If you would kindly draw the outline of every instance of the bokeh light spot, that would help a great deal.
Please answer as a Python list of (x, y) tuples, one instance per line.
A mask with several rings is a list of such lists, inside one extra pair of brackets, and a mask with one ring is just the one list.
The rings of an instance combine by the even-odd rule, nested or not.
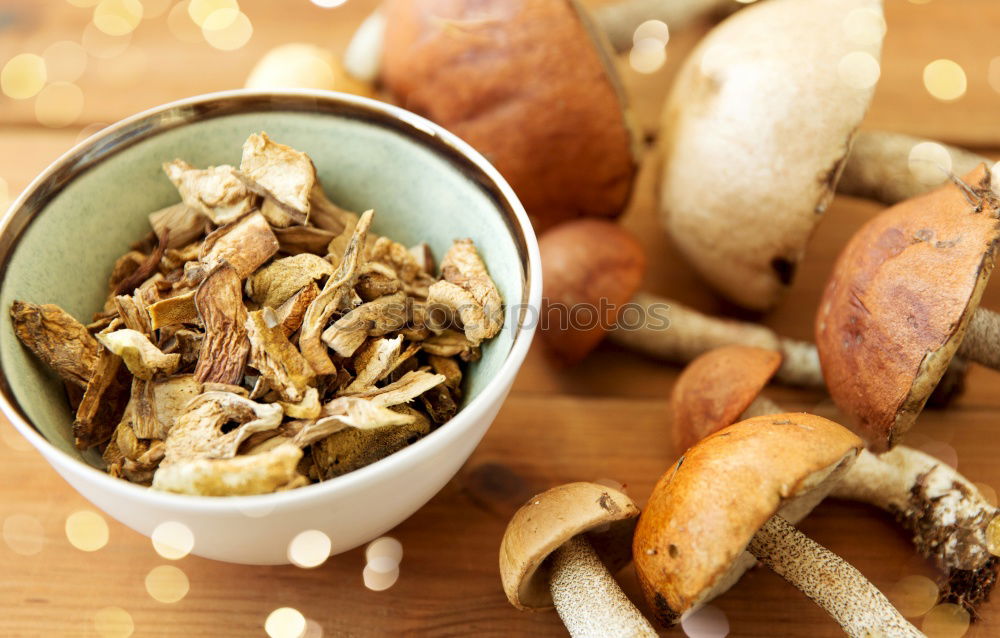
[(928, 64), (924, 69), (923, 78), (925, 88), (934, 98), (944, 101), (951, 101), (959, 99), (965, 94), (967, 87), (967, 79), (964, 69), (957, 63), (948, 59), (938, 59)]
[(300, 533), (293, 538), (288, 547), (287, 555), (290, 561), (298, 567), (307, 568), (317, 567), (325, 562), (330, 554), (332, 543), (330, 538), (320, 530), (308, 530)]
[(324, 8), (334, 8), (344, 4), (347, 0), (311, 0), (313, 4), (319, 7)]
[(105, 546), (109, 539), (109, 528), (104, 518), (95, 512), (87, 510), (83, 510), (74, 513), (67, 517), (65, 524), (65, 532), (70, 544), (82, 551), (92, 552), (99, 550)]
[(131, 33), (142, 20), (143, 12), (143, 5), (137, 0), (103, 0), (94, 8), (93, 23), (100, 31), (112, 36), (121, 36)]
[(383, 591), (389, 589), (397, 582), (399, 575), (399, 568), (397, 567), (389, 571), (378, 571), (372, 568), (371, 565), (366, 565), (363, 571), (363, 578), (365, 586), (369, 589), (375, 591)]
[(991, 59), (988, 68), (988, 82), (994, 91), (1000, 93), (1000, 55)]
[(13, 514), (4, 519), (2, 531), (4, 541), (10, 550), (20, 555), (31, 556), (40, 553), (45, 542), (44, 529), (38, 519), (33, 516), (25, 514)]
[(950, 603), (944, 603), (936, 606), (927, 613), (923, 620), (921, 628), (928, 638), (961, 638), (968, 630), (971, 621), (970, 614), (961, 606)]
[(636, 44), (642, 40), (647, 39), (653, 39), (658, 41), (665, 46), (669, 40), (669, 28), (667, 24), (660, 20), (650, 19), (640, 24), (635, 30), (633, 34), (633, 44)]
[(175, 5), (170, 11), (167, 17), (168, 28), (173, 36), (182, 42), (190, 44), (198, 43), (203, 41), (202, 32), (199, 26), (194, 23), (190, 16), (188, 0), (186, 0)]
[(156, 18), (162, 16), (170, 7), (173, 0), (141, 0), (143, 7), (143, 19), (147, 20)]
[(45, 62), (41, 56), (28, 53), (21, 53), (8, 60), (0, 71), (0, 90), (9, 97), (15, 99), (27, 99), (36, 95), (44, 86), (47, 79), (47, 72)]
[(908, 167), (911, 175), (921, 182), (928, 185), (936, 185), (944, 182), (952, 168), (952, 159), (947, 149), (939, 143), (933, 142), (922, 142), (915, 145), (911, 150), (908, 157)]
[(265, 622), (265, 631), (270, 638), (299, 638), (304, 634), (307, 625), (305, 617), (296, 609), (288, 607), (283, 607), (274, 610), (270, 613)]
[(169, 560), (178, 560), (183, 558), (191, 552), (194, 546), (195, 540), (194, 534), (188, 526), (180, 522), (174, 521), (168, 521), (158, 524), (151, 536), (152, 545), (157, 554)]
[(334, 88), (336, 80), (333, 68), (334, 61), (332, 53), (314, 45), (301, 43), (289, 43), (271, 49), (260, 59), (251, 72), (246, 83), (247, 88), (312, 88), (328, 90)]
[(881, 11), (870, 8), (860, 8), (853, 10), (847, 14), (842, 23), (844, 33), (849, 41), (857, 46), (868, 45), (876, 46), (880, 44), (886, 32), (886, 23)]
[(730, 629), (728, 619), (723, 611), (711, 605), (705, 605), (693, 612), (685, 614), (681, 620), (681, 625), (684, 632), (689, 638), (723, 638), (728, 635)]
[(386, 558), (390, 559), (397, 564), (401, 562), (403, 555), (403, 549), (402, 545), (397, 539), (387, 536), (383, 536), (371, 542), (366, 548), (365, 556), (367, 561), (371, 562), (376, 559), (382, 558)]
[(879, 63), (873, 55), (863, 51), (854, 51), (843, 56), (838, 64), (838, 76), (843, 83), (852, 88), (862, 90), (871, 88), (876, 84), (880, 76), (881, 71)]
[(92, 620), (96, 633), (102, 638), (129, 638), (133, 633), (135, 628), (133, 620), (130, 614), (125, 610), (119, 607), (105, 607), (95, 613)]
[(145, 586), (148, 593), (154, 600), (164, 603), (174, 603), (183, 599), (189, 593), (190, 585), (187, 575), (180, 569), (171, 565), (161, 565), (150, 570), (145, 579)]
[(230, 8), (223, 8), (212, 12), (202, 23), (202, 29), (206, 31), (214, 31), (224, 29), (230, 27), (241, 13), (238, 9)]
[(319, 623), (311, 619), (306, 619), (306, 628), (301, 638), (322, 638), (324, 634), (322, 627)]
[(231, 10), (238, 13), (240, 10), (239, 4), (237, 0), (190, 0), (187, 5), (187, 11), (190, 18), (196, 25), (203, 28), (206, 22), (212, 14), (220, 10)]
[(48, 46), (43, 53), (43, 58), (45, 62), (47, 81), (55, 81), (74, 82), (83, 74), (87, 65), (87, 52), (79, 43), (63, 39)]
[(225, 51), (237, 50), (247, 44), (253, 33), (253, 27), (248, 17), (242, 13), (238, 13), (232, 23), (225, 28), (217, 29), (202, 29), (202, 34), (206, 41), (214, 48)]
[(995, 556), (1000, 556), (1000, 516), (993, 518), (987, 527), (986, 532), (987, 547), (989, 552)]
[(918, 617), (926, 613), (934, 606), (938, 599), (939, 593), (938, 587), (931, 579), (921, 575), (910, 575), (902, 578), (887, 591), (887, 596), (896, 608), (906, 617)]
[(68, 126), (78, 119), (83, 109), (84, 103), (84, 94), (78, 86), (69, 82), (59, 82), (47, 85), (36, 97), (34, 106), (35, 116), (38, 122), (46, 127), (57, 128)]
[(85, 50), (92, 56), (101, 59), (109, 59), (121, 54), (128, 48), (131, 40), (131, 32), (121, 36), (108, 35), (96, 27), (93, 23), (89, 23), (82, 33), (81, 43)]
[(640, 73), (647, 74), (653, 73), (660, 69), (664, 64), (666, 60), (666, 51), (662, 42), (653, 38), (645, 38), (634, 44), (629, 54), (629, 63), (632, 69)]

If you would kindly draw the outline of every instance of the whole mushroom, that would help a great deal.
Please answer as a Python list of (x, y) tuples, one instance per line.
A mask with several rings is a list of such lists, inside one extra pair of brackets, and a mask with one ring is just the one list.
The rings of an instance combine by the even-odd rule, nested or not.
[(640, 638), (657, 636), (656, 632), (621, 590), (612, 575), (631, 560), (631, 541), (639, 509), (628, 496), (618, 490), (597, 483), (575, 482), (552, 488), (532, 498), (516, 512), (508, 524), (500, 548), (500, 573), (504, 590), (512, 605), (521, 610), (542, 610), (554, 607), (573, 638), (594, 637)]
[[(989, 528), (1000, 523), (1000, 511), (981, 496), (977, 487), (947, 464), (913, 448), (900, 445), (880, 456), (862, 449), (857, 460), (842, 476), (829, 493), (834, 497), (871, 504), (890, 513), (911, 536), (913, 544), (921, 556), (931, 559), (944, 575), (940, 593), (943, 600), (961, 605), (974, 615), (977, 605), (985, 601), (996, 583), (1000, 560), (994, 555), (1000, 548), (991, 546)], [(779, 367), (781, 354), (759, 348), (729, 346), (710, 351), (693, 361), (677, 379), (671, 398), (672, 430), (676, 450), (684, 450), (717, 431), (741, 419), (784, 412), (779, 406), (761, 393)]]
[(836, 262), (822, 298), (815, 325), (817, 350), (830, 393), (837, 406), (854, 420), (857, 430), (876, 453), (892, 448), (915, 421), (953, 356), (1000, 370), (1000, 314), (978, 307), (994, 265), (1000, 234), (1000, 200), (993, 188), (990, 172), (983, 165), (963, 179), (889, 208), (865, 224), (851, 239)]
[(347, 72), (332, 52), (316, 45), (304, 43), (287, 43), (269, 50), (254, 66), (245, 83), (246, 88), (263, 89), (303, 88), (341, 91), (369, 96), (373, 94), (371, 86)]
[[(719, 293), (741, 306), (761, 311), (773, 306), (790, 284), (811, 236), (837, 190), (891, 204), (929, 189), (946, 177), (942, 170), (938, 182), (926, 182), (927, 170), (912, 174), (908, 167), (911, 149), (922, 140), (897, 134), (857, 131), (873, 97), (884, 31), (881, 0), (767, 0), (729, 17), (707, 36), (684, 62), (663, 110), (659, 149), (662, 159), (659, 190), (660, 212), (665, 227), (687, 259)], [(959, 149), (948, 149), (953, 169), (962, 175), (983, 159)], [(853, 23), (868, 25), (863, 30), (849, 28)]]
[[(705, 315), (676, 301), (639, 290), (645, 270), (646, 256), (641, 244), (630, 232), (611, 221), (582, 219), (564, 223), (543, 233), (539, 240), (544, 286), (542, 337), (547, 347), (566, 363), (577, 363), (593, 350), (605, 336), (615, 343), (660, 360), (683, 364), (717, 347), (733, 344), (761, 347), (782, 353), (781, 364), (774, 378), (784, 384), (819, 389), (825, 387), (815, 346), (811, 343), (780, 336), (766, 326)], [(957, 360), (933, 392), (935, 405), (947, 404), (962, 391), (965, 367)]]
[(853, 462), (864, 444), (845, 428), (823, 418), (806, 414), (782, 414), (748, 419), (718, 431), (692, 446), (658, 481), (637, 526), (633, 546), (634, 563), (646, 598), (662, 625), (674, 625), (686, 613), (728, 589), (757, 558), (827, 611), (850, 636), (860, 638), (873, 635), (922, 636), (859, 571), (797, 530), (788, 519), (797, 520), (827, 494)]

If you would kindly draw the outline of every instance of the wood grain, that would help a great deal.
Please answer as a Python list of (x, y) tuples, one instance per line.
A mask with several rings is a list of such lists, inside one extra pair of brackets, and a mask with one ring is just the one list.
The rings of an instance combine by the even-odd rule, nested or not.
[[(93, 554), (73, 549), (63, 532), (67, 515), (89, 507), (6, 422), (0, 421), (0, 520), (24, 513), (39, 519), (46, 537), (41, 553), (23, 557), (0, 543), (0, 636), (94, 636), (91, 620), (98, 608), (115, 605), (129, 610), (139, 636), (260, 636), (268, 613), (279, 606), (293, 606), (322, 627), (325, 636), (456, 636), (565, 635), (554, 613), (516, 613), (502, 596), (497, 571), (497, 549), (508, 516), (531, 494), (563, 481), (609, 477), (624, 482), (640, 504), (676, 453), (667, 442), (667, 398), (678, 370), (604, 344), (584, 363), (569, 370), (550, 360), (537, 342), (492, 430), (461, 473), (432, 502), (393, 532), (405, 547), (401, 578), (394, 588), (378, 594), (363, 588), (361, 550), (334, 557), (317, 569), (243, 567), (189, 557), (176, 563), (188, 576), (192, 589), (183, 601), (170, 605), (155, 602), (144, 590), (144, 575), (163, 562), (147, 539), (112, 521), (110, 544)], [(106, 63), (93, 59), (80, 82), (87, 99), (79, 124), (51, 131), (35, 124), (31, 102), (0, 101), (0, 174), (14, 194), (75, 141), (83, 125), (110, 121), (175, 98), (238, 86), (258, 56), (270, 46), (295, 39), (342, 48), (350, 31), (374, 3), (368, 0), (351, 0), (337, 9), (323, 10), (304, 0), (241, 2), (255, 26), (254, 37), (243, 50), (225, 54), (202, 44), (178, 44), (161, 17), (142, 23), (131, 44), (148, 62), (140, 82), (121, 85)], [(973, 146), (1000, 158), (1000, 96), (985, 80), (989, 59), (1000, 54), (996, 38), (1000, 9), (994, 0), (932, 1), (926, 4), (887, 0), (888, 30), (880, 87), (866, 125), (926, 135)], [(827, 501), (800, 526), (807, 534), (842, 555), (887, 592), (905, 575), (932, 574), (887, 515), (858, 505)], [(995, 372), (975, 369), (964, 397), (949, 412), (928, 411), (908, 442), (932, 450), (956, 450), (960, 469), (972, 480), (1000, 487), (1000, 438), (994, 434), (1000, 418), (998, 378)], [(757, 569), (715, 603), (727, 615), (733, 636), (838, 636), (839, 628), (816, 607), (767, 570)], [(761, 320), (786, 335), (809, 339), (813, 313), (831, 263), (852, 232), (879, 207), (840, 197), (827, 213), (792, 290), (780, 307)], [(651, 258), (645, 287), (705, 311), (752, 319), (717, 300), (683, 263), (662, 233), (653, 206), (654, 173), (647, 164), (623, 224), (639, 234)], [(90, 11), (57, 1), (9, 0), (0, 7), (0, 63), (19, 51), (41, 51), (53, 41), (79, 38)], [(641, 123), (651, 131), (658, 119), (659, 103), (677, 66), (704, 28), (672, 35), (668, 66), (651, 76), (623, 73)], [(955, 58), (969, 73), (969, 90), (963, 98), (947, 105), (928, 96), (919, 78), (924, 64), (937, 57)], [(836, 410), (823, 395), (773, 387), (768, 394), (792, 409), (812, 410), (837, 419)], [(1000, 602), (994, 601), (967, 635), (983, 637), (1000, 634)], [(633, 572), (628, 567), (619, 575), (629, 595), (640, 600)], [(983, 304), (1000, 309), (1000, 287), (993, 285)], [(680, 628), (663, 635), (682, 636)]]

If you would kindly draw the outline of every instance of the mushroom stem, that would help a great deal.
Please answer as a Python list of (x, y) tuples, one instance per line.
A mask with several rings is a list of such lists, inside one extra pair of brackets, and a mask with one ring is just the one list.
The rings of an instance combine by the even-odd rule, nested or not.
[[(879, 456), (863, 449), (856, 461), (829, 492), (831, 497), (870, 504), (894, 515), (900, 525), (912, 535), (912, 542), (920, 555), (933, 560), (945, 576), (941, 594), (941, 600), (959, 604), (973, 614), (978, 604), (984, 602), (997, 582), (1000, 560), (991, 553), (988, 532), (991, 522), (1000, 515), (1000, 511), (985, 500), (975, 486), (953, 468), (937, 459), (910, 447), (900, 445)], [(760, 394), (744, 412), (741, 419), (783, 412), (780, 405)]]
[[(940, 181), (931, 184), (921, 177), (922, 171), (910, 171), (910, 154), (915, 145), (928, 140), (901, 134), (878, 131), (862, 131), (857, 134), (837, 188), (838, 192), (877, 201), (891, 205), (924, 193), (940, 185)], [(950, 173), (964, 176), (983, 163), (991, 164), (990, 160), (971, 152), (942, 144), (951, 156), (951, 166), (940, 166), (942, 179)]]
[(622, 591), (586, 539), (576, 535), (553, 552), (550, 580), (550, 591), (557, 611), (572, 638), (583, 638), (619, 637), (624, 638), (658, 636), (654, 629)]
[(906, 620), (890, 603), (883, 594), (856, 569), (836, 555), (807, 537), (780, 516), (772, 516), (752, 537), (747, 548), (750, 553), (819, 605), (837, 621), (849, 637), (863, 638), (874, 635), (883, 635), (899, 637), (924, 635)]
[(759, 347), (779, 351), (784, 355), (781, 367), (774, 377), (781, 383), (801, 387), (824, 388), (823, 380), (816, 349), (812, 343), (781, 337), (768, 328), (758, 324), (710, 317), (675, 301), (640, 291), (633, 298), (628, 308), (637, 308), (641, 314), (638, 321), (633, 321), (634, 313), (622, 311), (620, 324), (610, 331), (609, 336), (613, 342), (651, 357), (672, 362), (685, 363), (708, 351), (721, 346), (734, 344)]
[(667, 24), (671, 30), (679, 30), (698, 20), (708, 16), (725, 15), (739, 8), (740, 4), (734, 0), (623, 0), (601, 7), (594, 11), (594, 19), (607, 36), (609, 41), (616, 51), (624, 51), (632, 46), (634, 30), (642, 23), (648, 20), (659, 20)]
[(975, 310), (969, 322), (965, 336), (958, 350), (957, 355), (995, 370), (1000, 370), (1000, 313), (980, 307)]

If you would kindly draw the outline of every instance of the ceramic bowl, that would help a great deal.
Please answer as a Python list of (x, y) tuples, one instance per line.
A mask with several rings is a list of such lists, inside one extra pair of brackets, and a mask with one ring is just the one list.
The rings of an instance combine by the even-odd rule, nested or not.
[[(113, 125), (67, 152), (34, 181), (6, 213), (0, 225), (0, 410), (74, 488), (111, 516), (147, 536), (163, 522), (178, 521), (194, 532), (194, 554), (224, 561), (251, 564), (286, 564), (289, 541), (305, 530), (321, 530), (332, 540), (331, 553), (343, 552), (385, 533), (419, 509), (456, 474), (488, 429), (507, 394), (532, 340), (541, 291), (538, 247), (527, 216), (508, 184), (480, 154), (443, 128), (404, 110), (366, 98), (316, 91), (251, 92), (235, 91), (192, 98), (150, 110)], [(16, 340), (7, 310), (14, 299), (57, 304), (84, 322), (102, 305), (113, 260), (148, 231), (147, 213), (180, 200), (161, 168), (162, 162), (180, 157), (195, 165), (239, 164), (242, 141), (257, 131), (266, 131), (276, 140), (310, 154), (329, 197), (351, 210), (376, 209), (373, 230), (408, 244), (427, 241), (439, 257), (455, 238), (472, 237), (507, 303), (504, 331), (484, 346), (482, 359), (468, 368), (465, 403), (455, 418), (416, 443), (371, 465), (332, 480), (281, 493), (244, 497), (197, 497), (158, 492), (104, 474), (97, 453), (82, 453), (72, 446), (71, 415), (60, 381)]]

